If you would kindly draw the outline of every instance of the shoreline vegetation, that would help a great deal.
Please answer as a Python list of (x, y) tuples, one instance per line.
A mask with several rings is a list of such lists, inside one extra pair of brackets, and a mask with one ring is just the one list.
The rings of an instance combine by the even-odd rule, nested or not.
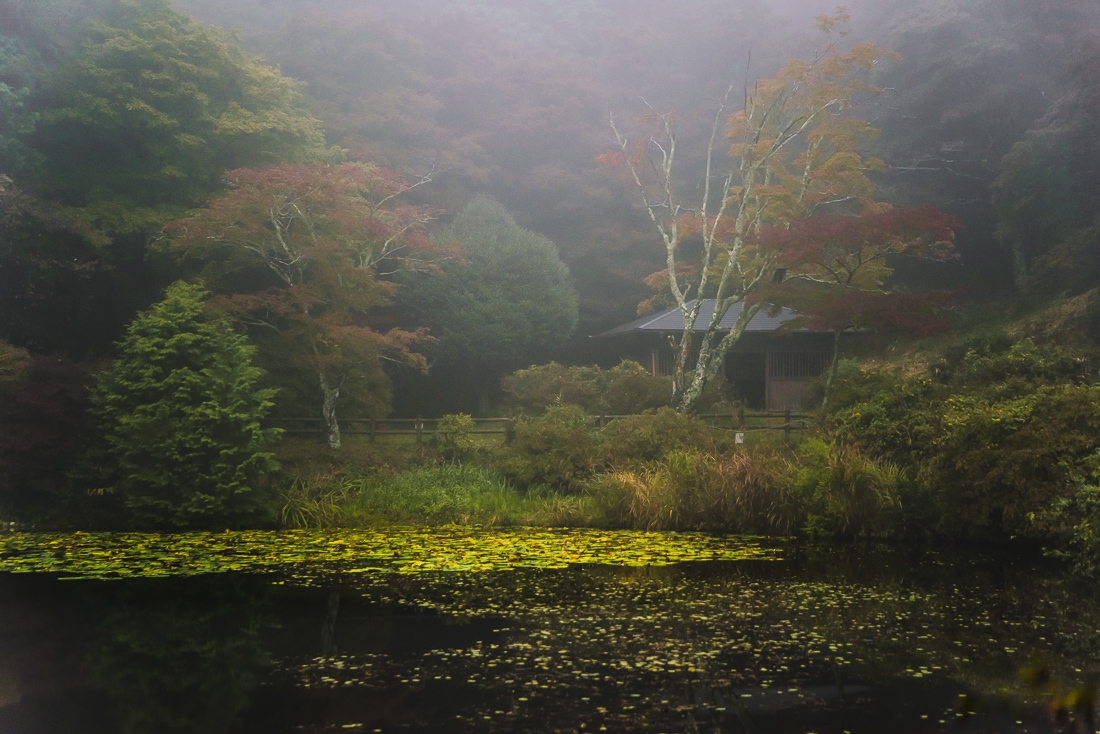
[[(597, 426), (581, 398), (547, 404), (536, 398), (553, 392), (528, 373), (528, 391), (516, 391), (518, 416), (510, 433), (498, 444), (469, 434), (468, 417), (450, 416), (452, 431), (421, 446), (361, 442), (336, 462), (320, 463), (302, 439), (284, 439), (278, 456), (289, 479), (279, 495), (284, 526), (422, 524), (532, 525), (765, 534), (821, 540), (894, 539), (910, 542), (1022, 543), (1040, 545), (1072, 562), (1079, 572), (1091, 576), (1097, 567), (1098, 480), (1100, 476), (1100, 389), (1094, 381), (1094, 350), (995, 329), (941, 340), (889, 363), (843, 361), (827, 407), (816, 411), (813, 429), (805, 433), (752, 432), (738, 445), (732, 432), (710, 428), (701, 420), (663, 408)], [(579, 395), (586, 368), (547, 368), (558, 396)]]
[[(1100, 390), (1093, 375), (1094, 353), (1086, 346), (1066, 346), (1018, 333), (973, 331), (896, 357), (894, 363), (842, 361), (827, 407), (816, 410), (808, 431), (747, 431), (739, 444), (735, 432), (710, 426), (703, 420), (654, 405), (667, 383), (628, 361), (612, 370), (551, 364), (520, 371), (504, 379), (507, 401), (498, 410), (513, 416), (504, 435), (479, 435), (472, 417), (460, 413), (435, 420), (439, 432), (422, 438), (348, 435), (340, 451), (330, 450), (318, 436), (284, 434), (266, 448), (279, 467), (253, 482), (247, 517), (218, 516), (217, 527), (292, 528), (362, 528), (396, 526), (518, 526), (687, 531), (795, 537), (812, 541), (893, 540), (917, 542), (1037, 545), (1069, 560), (1080, 573), (1091, 577), (1099, 566)], [(204, 527), (202, 523), (149, 522), (128, 511), (125, 490), (90, 491), (73, 474), (64, 493), (54, 487), (53, 504), (4, 512), (3, 520), (33, 521), (40, 527), (171, 530)], [(605, 421), (596, 420), (610, 406), (639, 409), (641, 414)], [(738, 410), (715, 394), (714, 410)]]

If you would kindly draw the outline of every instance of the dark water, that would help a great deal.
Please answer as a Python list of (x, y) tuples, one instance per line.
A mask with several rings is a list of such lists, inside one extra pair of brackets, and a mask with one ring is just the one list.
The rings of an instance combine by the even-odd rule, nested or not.
[[(7, 734), (142, 732), (542, 732), (642, 731), (667, 732), (1030, 732), (1061, 731), (1016, 671), (1039, 658), (1065, 689), (1096, 673), (1100, 615), (1088, 591), (1059, 582), (1059, 568), (1030, 556), (959, 551), (922, 553), (868, 548), (794, 553), (782, 561), (709, 562), (645, 568), (576, 566), (565, 569), (397, 574), (344, 573), (320, 569), (269, 574), (226, 573), (167, 579), (61, 580), (46, 574), (0, 574), (0, 732)], [(961, 693), (985, 707), (973, 716), (956, 713)]]

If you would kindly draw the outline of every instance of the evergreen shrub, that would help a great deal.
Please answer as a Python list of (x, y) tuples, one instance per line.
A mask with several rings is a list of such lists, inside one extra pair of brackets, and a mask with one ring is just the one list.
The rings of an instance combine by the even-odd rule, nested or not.
[(849, 370), (839, 382), (824, 419), (825, 435), (839, 447), (851, 447), (863, 461), (868, 457), (898, 467), (900, 492), (920, 501), (922, 508), (904, 508), (906, 526), (924, 525), (924, 530), (950, 536), (988, 538), (1001, 534), (1041, 536), (1057, 531), (1046, 515), (1051, 506), (1070, 495), (1081, 466), (1100, 446), (1100, 386), (1094, 385), (1090, 355), (1057, 347), (1039, 346), (1027, 339), (1014, 342), (1001, 333), (975, 337), (948, 349), (925, 373), (907, 377), (890, 372)]
[(530, 488), (542, 485), (557, 490), (574, 493), (579, 491), (587, 480), (594, 475), (598, 467), (600, 443), (598, 433), (592, 428), (592, 418), (576, 405), (556, 405), (550, 407), (541, 416), (514, 421), (507, 442), (497, 453), (496, 466), (503, 474), (523, 488)]
[(432, 443), (434, 448), (445, 461), (451, 462), (468, 460), (476, 453), (477, 443), (471, 434), (475, 424), (471, 415), (459, 413), (445, 415), (437, 423), (437, 433), (433, 438)]
[(719, 453), (732, 450), (735, 446), (734, 437), (730, 432), (712, 429), (695, 417), (678, 413), (670, 407), (663, 407), (642, 415), (632, 416), (611, 422), (605, 429), (602, 456), (603, 463), (611, 467), (626, 467), (643, 462), (655, 461), (672, 451), (693, 451)]
[(671, 378), (664, 376), (653, 376), (637, 362), (626, 360), (610, 370), (604, 370), (597, 366), (564, 366), (553, 362), (517, 371), (503, 378), (502, 385), (511, 409), (529, 413), (539, 413), (554, 405), (576, 405), (592, 415), (631, 415), (668, 405), (671, 398)]

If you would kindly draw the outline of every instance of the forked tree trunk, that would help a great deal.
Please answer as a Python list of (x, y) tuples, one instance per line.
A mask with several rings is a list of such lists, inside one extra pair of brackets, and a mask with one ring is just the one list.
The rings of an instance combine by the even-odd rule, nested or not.
[(340, 385), (332, 386), (323, 372), (319, 372), (319, 381), (323, 396), (323, 409), (322, 414), (328, 433), (328, 441), (330, 449), (339, 450), (341, 446), (341, 438), (340, 431), (336, 416), (336, 405), (340, 390)]
[[(684, 370), (682, 386), (678, 386), (674, 406), (679, 413), (693, 414), (706, 388), (718, 375), (726, 356), (743, 335), (749, 322), (759, 310), (759, 306), (745, 307), (742, 303), (742, 310), (734, 327), (721, 336), (719, 330), (721, 315), (716, 315), (700, 339), (699, 347), (693, 368)], [(686, 354), (682, 354), (682, 365), (687, 365)]]

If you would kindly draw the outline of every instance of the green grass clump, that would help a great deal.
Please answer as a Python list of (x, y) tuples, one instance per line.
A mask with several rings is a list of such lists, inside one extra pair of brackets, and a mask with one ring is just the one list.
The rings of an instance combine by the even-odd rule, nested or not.
[(405, 472), (394, 476), (379, 475), (344, 481), (358, 491), (358, 519), (364, 524), (438, 525), (442, 524), (485, 525), (534, 525), (569, 524), (568, 519), (579, 520), (583, 514), (574, 506), (579, 505), (579, 498), (566, 498), (540, 488), (522, 492), (492, 471), (481, 467), (457, 463), (448, 463)]
[(352, 507), (357, 497), (352, 486), (335, 478), (332, 474), (316, 473), (308, 477), (298, 476), (292, 478), (276, 491), (276, 499), (280, 505), (279, 520), (282, 526), (288, 528), (321, 528), (346, 526), (352, 522), (353, 512)]

